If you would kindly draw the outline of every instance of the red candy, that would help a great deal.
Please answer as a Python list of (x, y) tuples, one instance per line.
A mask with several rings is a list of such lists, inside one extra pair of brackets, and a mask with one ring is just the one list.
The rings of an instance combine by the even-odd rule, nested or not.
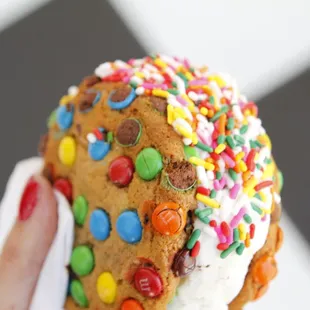
[(67, 179), (59, 178), (61, 179), (57, 179), (54, 184), (54, 188), (58, 190), (60, 192), (66, 197), (69, 202), (72, 202), (72, 186), (71, 182)]
[(191, 256), (193, 257), (197, 257), (199, 255), (200, 249), (200, 245), (201, 245), (199, 241), (198, 240), (191, 251)]
[(210, 189), (204, 188), (206, 187), (199, 186), (197, 189), (197, 193), (207, 196), (211, 195), (210, 194)]
[(150, 268), (139, 268), (136, 272), (134, 278), (134, 283), (135, 287), (143, 296), (153, 298), (158, 296), (162, 293), (163, 287), (162, 280), (158, 273), (154, 270)]
[(215, 220), (211, 220), (209, 224), (211, 227), (217, 227), (217, 224)]
[(230, 229), (228, 225), (224, 220), (221, 224), (221, 229), (224, 235), (224, 236), (228, 237), (230, 234)]
[(120, 187), (124, 187), (128, 185), (132, 180), (134, 171), (134, 165), (132, 161), (129, 157), (124, 156), (120, 156), (112, 161), (109, 167), (109, 172), (108, 172), (110, 180), (115, 184)]

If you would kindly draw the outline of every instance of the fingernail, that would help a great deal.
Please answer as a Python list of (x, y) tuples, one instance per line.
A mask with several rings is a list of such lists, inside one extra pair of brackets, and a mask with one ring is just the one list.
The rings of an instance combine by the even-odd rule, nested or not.
[(38, 182), (32, 177), (28, 182), (24, 190), (21, 200), (19, 210), (19, 220), (22, 221), (26, 221), (31, 215), (37, 204), (38, 198), (38, 194), (40, 186)]

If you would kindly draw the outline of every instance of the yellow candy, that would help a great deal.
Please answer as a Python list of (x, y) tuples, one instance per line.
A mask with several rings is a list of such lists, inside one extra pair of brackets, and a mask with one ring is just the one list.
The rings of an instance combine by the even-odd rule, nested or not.
[(262, 179), (269, 179), (273, 177), (275, 169), (275, 164), (273, 160), (269, 165), (268, 164), (264, 172)]
[(155, 58), (154, 65), (155, 63), (158, 67), (159, 66), (163, 68), (166, 68), (167, 66), (167, 65), (164, 61), (159, 58), (157, 58), (156, 60)]
[(169, 94), (168, 92), (160, 89), (153, 89), (152, 94), (155, 96), (166, 98), (168, 98)]
[(245, 155), (246, 154), (242, 151), (243, 152), (238, 153), (235, 158), (237, 163), (238, 162), (245, 156)]
[(169, 104), (167, 107), (168, 120), (168, 124), (171, 125), (173, 123), (174, 119), (174, 108), (173, 106)]
[(101, 274), (97, 280), (97, 292), (101, 300), (106, 304), (111, 304), (115, 301), (117, 288), (117, 285), (111, 273), (107, 272), (105, 272)]
[(218, 154), (222, 153), (225, 149), (226, 147), (226, 145), (224, 144), (219, 144), (215, 149), (215, 153)]
[(192, 133), (188, 131), (187, 130), (186, 128), (180, 125), (176, 125), (176, 128), (179, 133), (186, 138), (187, 138), (191, 139), (192, 137)]
[(257, 138), (260, 143), (264, 145), (270, 150), (272, 150), (272, 144), (270, 139), (268, 135), (266, 134), (262, 135), (257, 137), (259, 138)]
[(212, 208), (220, 208), (220, 204), (215, 200), (207, 196), (205, 196), (201, 194), (198, 193), (196, 196), (196, 199), (199, 201)]
[(74, 97), (75, 96), (69, 95), (64, 95), (60, 100), (60, 105), (65, 105), (69, 103)]
[(192, 74), (188, 71), (188, 72), (185, 73), (186, 78), (189, 80), (193, 80), (194, 78)]
[(246, 238), (246, 233), (245, 226), (242, 222), (240, 225), (239, 223), (238, 229), (239, 227), (239, 232), (240, 240), (245, 240)]
[(191, 140), (192, 138), (192, 142), (195, 146), (198, 142), (198, 137), (196, 133), (194, 133), (193, 132), (192, 136)]
[(183, 119), (187, 118), (185, 111), (181, 108), (180, 107), (176, 107), (174, 111), (176, 112), (174, 113), (176, 113), (180, 116), (182, 117), (180, 118), (185, 118)]
[(208, 109), (204, 107), (203, 106), (200, 110), (200, 113), (205, 116), (208, 114)]
[(182, 94), (182, 96), (181, 94), (182, 98), (188, 102), (188, 104), (193, 104), (193, 101), (186, 95), (188, 94)]
[(221, 89), (223, 87), (226, 85), (223, 79), (219, 76), (209, 76), (208, 79), (212, 81), (215, 81)]
[(137, 72), (134, 74), (138, 77), (143, 79), (144, 77), (144, 73), (142, 72)]
[(67, 166), (72, 166), (75, 161), (76, 157), (76, 144), (75, 140), (71, 137), (67, 136), (68, 137), (64, 137), (60, 143), (58, 151), (58, 155), (61, 162), (63, 164)]
[(192, 102), (188, 104), (188, 108), (190, 111), (191, 112), (195, 112), (195, 106), (193, 102)]

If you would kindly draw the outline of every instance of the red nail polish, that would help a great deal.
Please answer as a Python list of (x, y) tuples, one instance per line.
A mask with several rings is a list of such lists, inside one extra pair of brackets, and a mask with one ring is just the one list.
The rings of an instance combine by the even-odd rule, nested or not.
[(31, 178), (28, 182), (24, 190), (20, 204), (19, 213), (19, 220), (22, 221), (26, 221), (31, 215), (34, 209), (37, 204), (39, 188), (39, 184), (36, 182), (34, 178)]

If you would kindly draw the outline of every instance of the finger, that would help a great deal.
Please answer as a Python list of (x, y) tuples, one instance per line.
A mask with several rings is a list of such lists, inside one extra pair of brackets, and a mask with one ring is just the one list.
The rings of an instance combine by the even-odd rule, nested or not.
[(1, 309), (5, 310), (9, 309), (24, 310), (28, 309), (44, 262), (57, 230), (57, 203), (52, 189), (47, 181), (42, 176), (35, 176), (30, 179), (26, 186), (20, 202), (19, 213), (18, 217), (4, 247), (3, 252), (0, 258), (0, 301)]

